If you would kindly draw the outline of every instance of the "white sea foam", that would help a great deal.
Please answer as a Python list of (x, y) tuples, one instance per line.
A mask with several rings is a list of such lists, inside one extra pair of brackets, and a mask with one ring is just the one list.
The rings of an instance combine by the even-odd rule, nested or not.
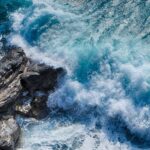
[[(127, 150), (137, 150), (136, 145), (132, 145), (132, 141), (127, 141), (124, 133), (117, 133), (118, 136), (123, 137), (124, 141), (122, 143), (114, 138), (116, 135), (110, 136), (108, 128), (112, 128), (107, 123), (110, 118), (114, 118), (119, 115), (122, 119), (125, 125), (133, 134), (149, 140), (150, 124), (149, 106), (150, 98), (149, 94), (150, 90), (150, 82), (149, 77), (150, 65), (149, 44), (140, 39), (150, 30), (146, 23), (144, 25), (139, 23), (142, 18), (138, 15), (143, 9), (135, 2), (131, 3), (126, 1), (124, 3), (117, 0), (105, 4), (94, 0), (89, 2), (82, 1), (74, 2), (70, 1), (48, 0), (41, 1), (37, 0), (33, 0), (33, 6), (25, 10), (20, 10), (12, 14), (13, 26), (14, 31), (10, 37), (10, 42), (20, 46), (24, 49), (28, 57), (30, 57), (38, 61), (43, 62), (56, 67), (64, 67), (67, 71), (67, 76), (64, 82), (60, 84), (60, 88), (49, 95), (48, 105), (51, 110), (63, 110), (64, 112), (60, 118), (41, 122), (30, 129), (30, 127), (24, 127), (22, 146), (19, 150), (42, 149), (63, 149), (63, 146), (74, 149), (98, 150)], [(42, 24), (42, 18), (46, 16), (46, 21)], [(65, 117), (65, 113), (70, 113), (67, 119)], [(98, 122), (102, 128), (97, 129)], [(148, 8), (149, 1), (145, 2)], [(69, 125), (64, 123), (69, 120)], [(99, 7), (103, 4), (106, 7)], [(143, 13), (147, 19), (146, 13)], [(36, 38), (33, 34), (37, 34)], [(62, 117), (66, 119), (62, 121)], [(116, 123), (119, 129), (119, 124)], [(143, 33), (141, 30), (143, 27)]]

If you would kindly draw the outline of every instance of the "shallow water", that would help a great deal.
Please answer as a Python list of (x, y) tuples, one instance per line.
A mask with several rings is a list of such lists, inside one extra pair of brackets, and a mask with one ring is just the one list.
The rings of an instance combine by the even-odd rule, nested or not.
[(49, 95), (48, 105), (50, 109), (50, 113), (49, 117), (41, 121), (36, 121), (32, 119), (17, 118), (23, 129), (21, 143), (18, 150), (84, 150), (127, 150), (150, 149), (150, 74), (150, 4), (150, 0), (100, 0), (45, 0), (41, 1), (37, 0), (28, 1), (24, 0), (14, 11), (9, 12), (8, 21), (12, 23), (10, 26), (11, 31), (7, 37), (10, 43), (19, 45), (23, 48), (29, 57), (56, 67), (61, 66), (67, 70), (67, 75), (60, 85), (59, 89)]

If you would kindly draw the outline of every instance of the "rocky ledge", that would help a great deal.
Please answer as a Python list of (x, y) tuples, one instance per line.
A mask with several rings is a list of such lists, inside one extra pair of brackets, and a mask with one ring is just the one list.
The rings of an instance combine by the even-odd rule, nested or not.
[(53, 91), (57, 88), (59, 80), (64, 76), (66, 72), (63, 68), (54, 68), (45, 64), (40, 64), (26, 57), (24, 51), (20, 48), (12, 46), (14, 47), (8, 48), (10, 49), (7, 55), (3, 57), (0, 61), (0, 150), (14, 150), (20, 135), (20, 129), (15, 119), (16, 114), (22, 115), (26, 117), (33, 117), (37, 119), (40, 119), (44, 117), (48, 114), (47, 101), (49, 93)]

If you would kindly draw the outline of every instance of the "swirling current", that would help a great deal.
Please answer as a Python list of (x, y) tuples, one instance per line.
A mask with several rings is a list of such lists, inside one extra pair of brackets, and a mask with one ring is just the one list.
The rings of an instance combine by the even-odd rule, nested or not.
[(60, 84), (57, 90), (49, 95), (48, 104), (50, 111), (49, 117), (40, 121), (36, 121), (32, 119), (17, 118), (22, 128), (22, 138), (17, 150), (145, 150), (150, 150), (150, 0), (10, 0), (0, 0), (0, 32), (1, 38), (4, 37), (11, 43), (22, 47), (28, 56), (36, 60), (56, 67), (61, 66), (67, 70), (67, 76)]

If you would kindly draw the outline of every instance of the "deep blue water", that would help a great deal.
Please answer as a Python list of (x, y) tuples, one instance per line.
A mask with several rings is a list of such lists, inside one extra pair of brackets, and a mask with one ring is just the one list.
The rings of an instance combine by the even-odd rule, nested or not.
[(0, 20), (0, 35), (6, 37), (10, 43), (19, 45), (23, 48), (29, 57), (56, 67), (61, 66), (67, 70), (67, 75), (63, 82), (57, 90), (49, 95), (48, 105), (50, 109), (50, 113), (49, 117), (41, 121), (30, 119), (17, 118), (22, 128), (22, 138), (18, 150), (141, 150), (145, 149), (150, 150), (150, 0), (41, 0), (12, 0), (11, 2), (6, 0), (0, 0), (0, 14), (2, 14)]

